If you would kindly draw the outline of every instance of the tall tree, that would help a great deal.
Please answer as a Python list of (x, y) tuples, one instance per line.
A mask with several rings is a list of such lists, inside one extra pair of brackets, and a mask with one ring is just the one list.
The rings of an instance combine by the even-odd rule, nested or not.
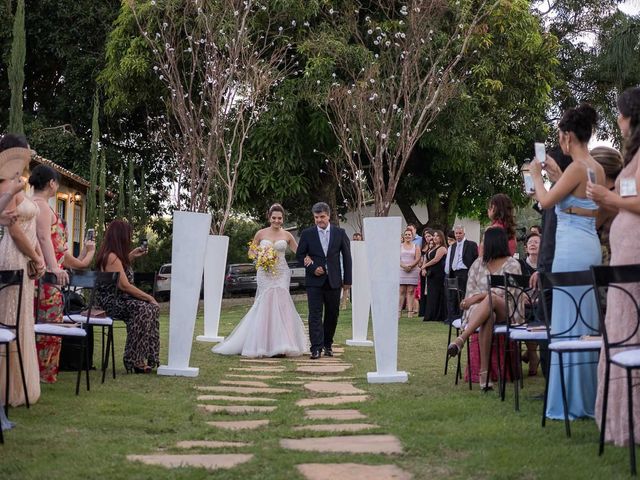
[(94, 101), (92, 125), (92, 135), (90, 155), (90, 182), (87, 200), (87, 226), (91, 228), (95, 228), (97, 219), (96, 204), (96, 200), (98, 173), (98, 159), (100, 143), (99, 112), (99, 95), (97, 89), (94, 95)]
[(105, 229), (105, 217), (106, 195), (106, 152), (103, 148), (100, 153), (99, 182), (99, 191), (98, 195), (99, 201), (99, 206), (97, 224), (97, 239), (102, 240)]
[(135, 226), (137, 226), (137, 220), (136, 202), (138, 195), (135, 194), (134, 164), (133, 160), (129, 158), (128, 165), (127, 188), (127, 198), (126, 207), (127, 217), (129, 221)]
[(23, 100), (24, 80), (25, 76), (24, 71), (26, 51), (25, 12), (25, 0), (17, 0), (16, 11), (14, 16), (12, 45), (11, 48), (11, 58), (8, 71), (9, 86), (11, 93), (10, 116), (8, 130), (13, 133), (24, 134), (23, 113)]
[(125, 218), (126, 211), (125, 194), (125, 175), (123, 167), (121, 165), (118, 180), (118, 201), (116, 214), (117, 218), (121, 219)]

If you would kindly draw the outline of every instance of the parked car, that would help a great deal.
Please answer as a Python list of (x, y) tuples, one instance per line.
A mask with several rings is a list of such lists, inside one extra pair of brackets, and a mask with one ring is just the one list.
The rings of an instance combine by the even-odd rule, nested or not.
[(154, 290), (156, 298), (160, 300), (168, 300), (170, 296), (171, 284), (171, 264), (169, 263), (161, 266), (155, 278), (155, 283)]
[(299, 267), (297, 261), (292, 261), (287, 263), (291, 269), (291, 280), (290, 289), (304, 289), (306, 285), (305, 276), (305, 267)]
[(251, 263), (242, 263), (238, 264), (228, 264), (224, 282), (224, 293), (227, 294), (255, 292), (257, 288), (256, 277), (256, 271), (255, 266)]

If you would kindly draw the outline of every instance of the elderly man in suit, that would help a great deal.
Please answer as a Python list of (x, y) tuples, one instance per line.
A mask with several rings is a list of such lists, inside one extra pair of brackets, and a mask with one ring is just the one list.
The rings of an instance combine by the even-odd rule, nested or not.
[[(352, 263), (350, 251), (350, 241), (344, 230), (329, 223), (330, 211), (329, 207), (326, 203), (320, 202), (311, 207), (314, 216), (315, 226), (304, 230), (301, 234), (296, 254), (299, 264), (305, 266), (306, 289), (307, 293), (309, 313), (308, 319), (311, 348), (311, 359), (319, 358), (323, 349), (325, 356), (333, 356), (332, 345), (339, 315), (340, 295), (343, 285), (348, 288), (351, 284), (352, 270)], [(341, 257), (344, 271), (341, 267)]]
[[(464, 227), (457, 224), (454, 228), (454, 233), (456, 242), (451, 245), (448, 253), (445, 267), (445, 271), (450, 278), (457, 278), (460, 290), (460, 298), (464, 298), (466, 291), (466, 287), (469, 269), (478, 256), (478, 244), (465, 238), (465, 232)], [(449, 311), (457, 316), (460, 312), (460, 308), (455, 298), (449, 298)]]

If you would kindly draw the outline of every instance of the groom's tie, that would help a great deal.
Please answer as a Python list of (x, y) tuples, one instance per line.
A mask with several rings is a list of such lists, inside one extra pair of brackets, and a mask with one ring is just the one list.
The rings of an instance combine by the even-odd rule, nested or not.
[(329, 233), (327, 229), (323, 229), (325, 230), (321, 230), (321, 243), (325, 256), (327, 255), (329, 242), (328, 233)]

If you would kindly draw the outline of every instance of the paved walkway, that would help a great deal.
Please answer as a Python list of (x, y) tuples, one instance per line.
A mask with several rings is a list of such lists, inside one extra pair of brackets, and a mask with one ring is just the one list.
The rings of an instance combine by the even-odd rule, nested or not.
[[(358, 406), (372, 399), (365, 386), (355, 386), (349, 372), (353, 365), (341, 360), (345, 349), (335, 346), (335, 357), (311, 361), (306, 357), (275, 359), (256, 359), (238, 358), (236, 365), (229, 368), (217, 385), (199, 385), (194, 393), (194, 408), (216, 418), (206, 423), (220, 433), (217, 440), (185, 440), (177, 443), (176, 448), (186, 452), (182, 454), (168, 454), (128, 455), (128, 460), (170, 468), (196, 467), (210, 470), (231, 469), (258, 458), (260, 454), (247, 453), (247, 448), (252, 446), (251, 430), (271, 428), (270, 417), (289, 396), (305, 396), (294, 403), (303, 410), (305, 423), (293, 426), (288, 434), (278, 442), (281, 449), (310, 452), (309, 457), (313, 462), (296, 465), (297, 472), (291, 472), (290, 478), (303, 478), (310, 480), (337, 478), (344, 480), (408, 480), (413, 477), (394, 463), (394, 457), (403, 453), (403, 447), (398, 438), (382, 431), (375, 419), (369, 418), (358, 410)], [(331, 455), (337, 453), (353, 456), (350, 463), (322, 463), (323, 454)], [(360, 454), (384, 455), (387, 462), (373, 465), (357, 462)], [(246, 435), (238, 441), (228, 442), (224, 434), (229, 431), (238, 431), (233, 440)], [(222, 450), (226, 453), (215, 453)]]

